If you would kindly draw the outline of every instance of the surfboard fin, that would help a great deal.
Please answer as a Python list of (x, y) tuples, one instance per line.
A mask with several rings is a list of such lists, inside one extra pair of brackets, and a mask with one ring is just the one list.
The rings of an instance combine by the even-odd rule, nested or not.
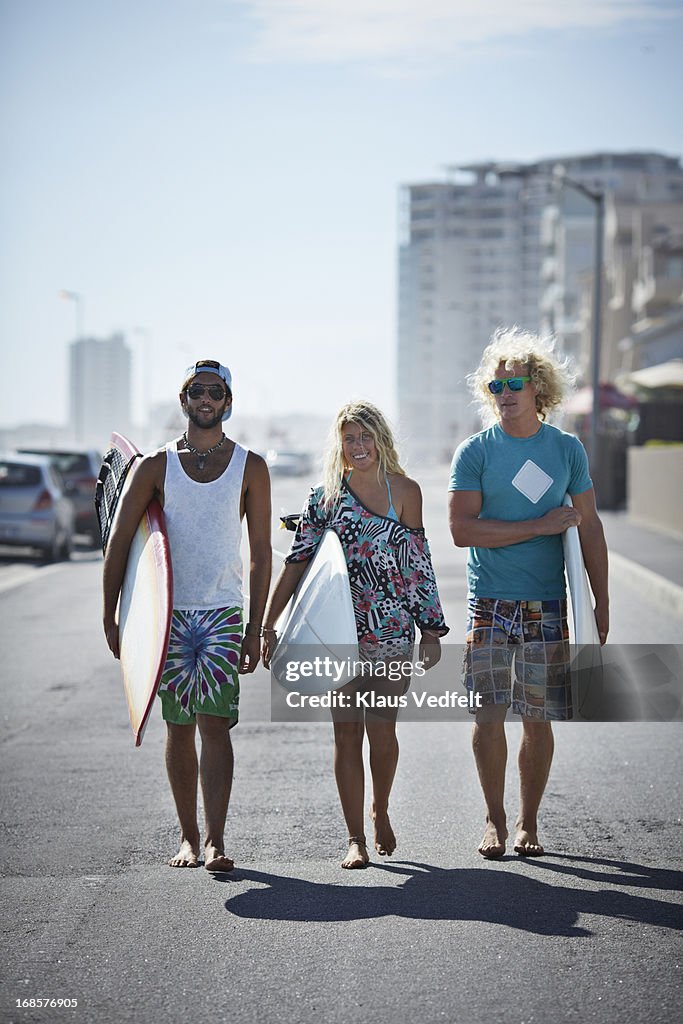
[(300, 512), (295, 514), (285, 515), (280, 517), (280, 522), (281, 524), (280, 529), (285, 529), (294, 532), (296, 531), (301, 516)]

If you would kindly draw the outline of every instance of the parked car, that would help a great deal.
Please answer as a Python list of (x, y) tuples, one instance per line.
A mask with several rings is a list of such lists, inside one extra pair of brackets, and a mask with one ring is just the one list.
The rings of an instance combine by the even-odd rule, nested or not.
[(64, 492), (64, 483), (48, 458), (44, 456), (12, 454), (0, 454), (0, 544), (6, 545), (37, 548), (47, 560), (68, 559), (71, 554), (74, 531), (74, 506)]
[(313, 461), (309, 452), (295, 451), (285, 451), (272, 449), (267, 452), (266, 459), (271, 475), (298, 476), (310, 473), (313, 467)]
[(102, 460), (100, 454), (93, 449), (81, 448), (23, 446), (17, 449), (19, 453), (29, 453), (48, 457), (65, 483), (67, 496), (73, 501), (75, 512), (75, 532), (80, 535), (86, 535), (93, 547), (100, 544), (100, 532), (94, 506), (95, 487)]

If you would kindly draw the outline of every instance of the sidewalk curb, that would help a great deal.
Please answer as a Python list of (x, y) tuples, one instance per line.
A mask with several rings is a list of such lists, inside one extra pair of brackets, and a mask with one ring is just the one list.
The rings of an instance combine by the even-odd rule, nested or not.
[(609, 554), (610, 570), (616, 570), (616, 574), (626, 576), (652, 600), (657, 602), (678, 617), (683, 618), (683, 587), (667, 579), (634, 561), (610, 549)]

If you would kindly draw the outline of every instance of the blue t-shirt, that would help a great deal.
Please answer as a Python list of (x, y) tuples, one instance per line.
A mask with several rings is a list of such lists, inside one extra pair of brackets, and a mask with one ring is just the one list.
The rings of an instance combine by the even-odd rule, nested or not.
[[(520, 521), (538, 518), (562, 504), (566, 492), (573, 496), (589, 490), (592, 486), (585, 449), (576, 437), (543, 422), (538, 432), (527, 439), (511, 437), (498, 424), (467, 439), (456, 450), (452, 463), (449, 490), (481, 491), (482, 496), (481, 519)], [(471, 596), (516, 600), (544, 600), (561, 599), (566, 595), (565, 585), (562, 534), (539, 537), (497, 548), (470, 547), (468, 558), (468, 587)]]

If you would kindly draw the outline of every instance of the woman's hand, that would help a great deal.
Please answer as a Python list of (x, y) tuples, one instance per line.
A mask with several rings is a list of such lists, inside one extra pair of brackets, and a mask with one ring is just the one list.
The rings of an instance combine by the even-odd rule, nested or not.
[(266, 669), (270, 668), (270, 663), (278, 641), (276, 630), (273, 628), (263, 628), (262, 654), (262, 660), (263, 664)]
[(419, 645), (419, 658), (427, 670), (435, 666), (441, 660), (441, 648), (439, 635), (428, 630), (421, 631), (421, 637)]
[[(276, 582), (265, 612), (264, 622), (277, 623), (285, 609), (307, 567), (309, 559), (304, 561), (284, 564)], [(264, 666), (268, 670), (277, 642), (277, 634), (274, 628), (264, 626), (261, 653)]]

